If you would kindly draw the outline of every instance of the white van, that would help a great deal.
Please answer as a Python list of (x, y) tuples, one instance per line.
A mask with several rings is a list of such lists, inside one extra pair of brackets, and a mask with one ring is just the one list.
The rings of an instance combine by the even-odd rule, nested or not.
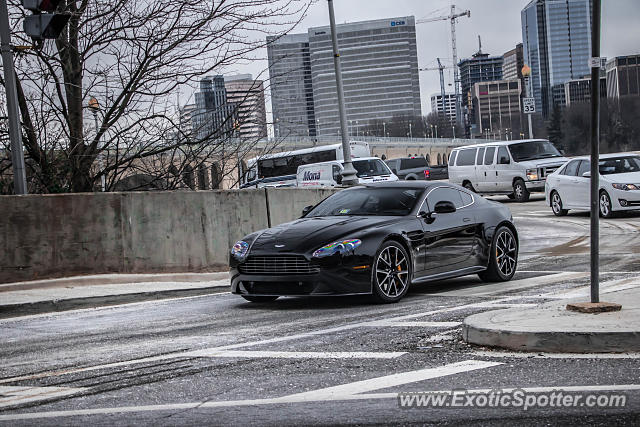
[(568, 160), (548, 140), (512, 140), (486, 143), (456, 148), (450, 153), (448, 170), (449, 176), (449, 181), (481, 194), (491, 195), (504, 194), (520, 202), (528, 201), (531, 192), (544, 192), (544, 188), (546, 177), (560, 167)]
[[(325, 187), (334, 187), (340, 185), (342, 181), (343, 161), (332, 161), (299, 166), (297, 172), (296, 180), (298, 187), (312, 188)], [(398, 177), (391, 171), (385, 162), (376, 157), (364, 157), (351, 160), (355, 170), (360, 184), (367, 183), (389, 181), (397, 181)]]

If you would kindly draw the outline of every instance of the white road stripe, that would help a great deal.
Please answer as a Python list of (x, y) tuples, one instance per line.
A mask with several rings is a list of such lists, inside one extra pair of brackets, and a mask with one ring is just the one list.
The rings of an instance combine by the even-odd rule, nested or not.
[(0, 386), (0, 408), (20, 404), (58, 397), (66, 396), (86, 390), (85, 388), (51, 387), (40, 387)]
[(383, 320), (378, 321), (372, 321), (363, 326), (376, 327), (416, 327), (439, 328), (449, 328), (459, 326), (462, 322), (449, 322), (443, 321), (439, 322), (437, 321), (433, 322), (427, 321), (401, 321)]
[(299, 352), (277, 351), (247, 351), (235, 350), (218, 351), (205, 349), (192, 352), (190, 352), (190, 356), (194, 357), (227, 358), (275, 358), (296, 359), (300, 358), (309, 359), (393, 359), (407, 354), (407, 352)]
[[(103, 408), (11, 414), (0, 415), (0, 421), (8, 421), (65, 417), (130, 413), (157, 411), (211, 408), (309, 402), (315, 402), (360, 399), (367, 395), (358, 394), (451, 375), (502, 365), (502, 363), (476, 360), (468, 360), (438, 367), (399, 373), (340, 385), (276, 398), (232, 401), (178, 403), (174, 404)], [(393, 398), (397, 397), (397, 393), (393, 393)], [(382, 394), (386, 398), (388, 394)]]
[[(600, 283), (600, 292), (601, 294), (613, 292), (640, 287), (640, 280), (636, 277), (630, 277), (632, 278), (627, 278), (608, 281)], [(539, 295), (544, 298), (567, 299), (590, 296), (590, 286), (581, 286), (579, 287), (561, 291), (542, 294)]]

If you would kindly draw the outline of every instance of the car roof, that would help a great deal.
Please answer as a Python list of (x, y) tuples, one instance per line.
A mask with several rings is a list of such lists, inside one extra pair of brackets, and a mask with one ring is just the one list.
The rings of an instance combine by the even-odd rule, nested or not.
[[(616, 153), (602, 154), (598, 157), (601, 159), (606, 159), (624, 157), (639, 157), (640, 155), (636, 152), (619, 152), (621, 153)], [(571, 160), (590, 160), (590, 156), (576, 156), (578, 157), (573, 157), (569, 159)]]
[(362, 184), (350, 188), (407, 188), (426, 189), (435, 186), (445, 184), (453, 187), (455, 185), (452, 185), (447, 182), (435, 181), (431, 181), (409, 180), (407, 181), (401, 180), (399, 181), (391, 181), (372, 183)]
[(421, 155), (422, 156), (412, 156), (400, 157), (391, 159), (387, 159), (386, 161), (397, 160), (411, 159), (420, 158), (426, 159), (425, 156)]
[(457, 147), (452, 150), (457, 150), (470, 148), (474, 148), (488, 146), (503, 146), (510, 145), (516, 143), (520, 143), (537, 142), (542, 141), (549, 142), (548, 140), (542, 139), (524, 139), (522, 140), (516, 140), (494, 141), (481, 143)]

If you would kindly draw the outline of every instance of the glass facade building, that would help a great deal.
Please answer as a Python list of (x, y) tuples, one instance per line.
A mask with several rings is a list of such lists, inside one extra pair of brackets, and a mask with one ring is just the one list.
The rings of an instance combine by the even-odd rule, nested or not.
[(218, 75), (213, 77), (206, 77), (201, 80), (200, 85), (200, 92), (195, 93), (195, 107), (191, 112), (190, 117), (193, 129), (194, 136), (201, 140), (232, 136), (235, 132), (235, 127), (237, 119), (236, 105), (232, 103), (227, 102), (227, 95), (223, 76)]
[[(560, 87), (569, 80), (581, 78), (590, 74), (589, 61), (591, 54), (591, 34), (592, 4), (591, 0), (533, 0), (521, 11), (522, 30), (525, 62), (531, 69), (531, 83), (532, 95), (536, 100), (536, 108), (546, 118), (553, 107), (554, 99), (559, 99)], [(554, 98), (554, 87), (559, 88)]]

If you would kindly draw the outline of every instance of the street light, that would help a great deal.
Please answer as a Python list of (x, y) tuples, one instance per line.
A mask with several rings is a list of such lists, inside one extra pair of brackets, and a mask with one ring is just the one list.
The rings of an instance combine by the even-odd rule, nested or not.
[[(98, 123), (98, 118), (97, 116), (100, 109), (100, 106), (98, 101), (95, 97), (91, 96), (88, 103), (88, 108), (92, 111), (94, 118), (96, 137), (97, 137), (99, 132)], [(98, 155), (99, 165), (100, 170), (102, 174), (101, 177), (101, 190), (103, 193), (106, 189), (106, 179), (105, 175), (102, 170), (103, 168), (103, 154), (101, 151)], [(98, 138), (97, 148), (100, 149), (100, 142)]]

